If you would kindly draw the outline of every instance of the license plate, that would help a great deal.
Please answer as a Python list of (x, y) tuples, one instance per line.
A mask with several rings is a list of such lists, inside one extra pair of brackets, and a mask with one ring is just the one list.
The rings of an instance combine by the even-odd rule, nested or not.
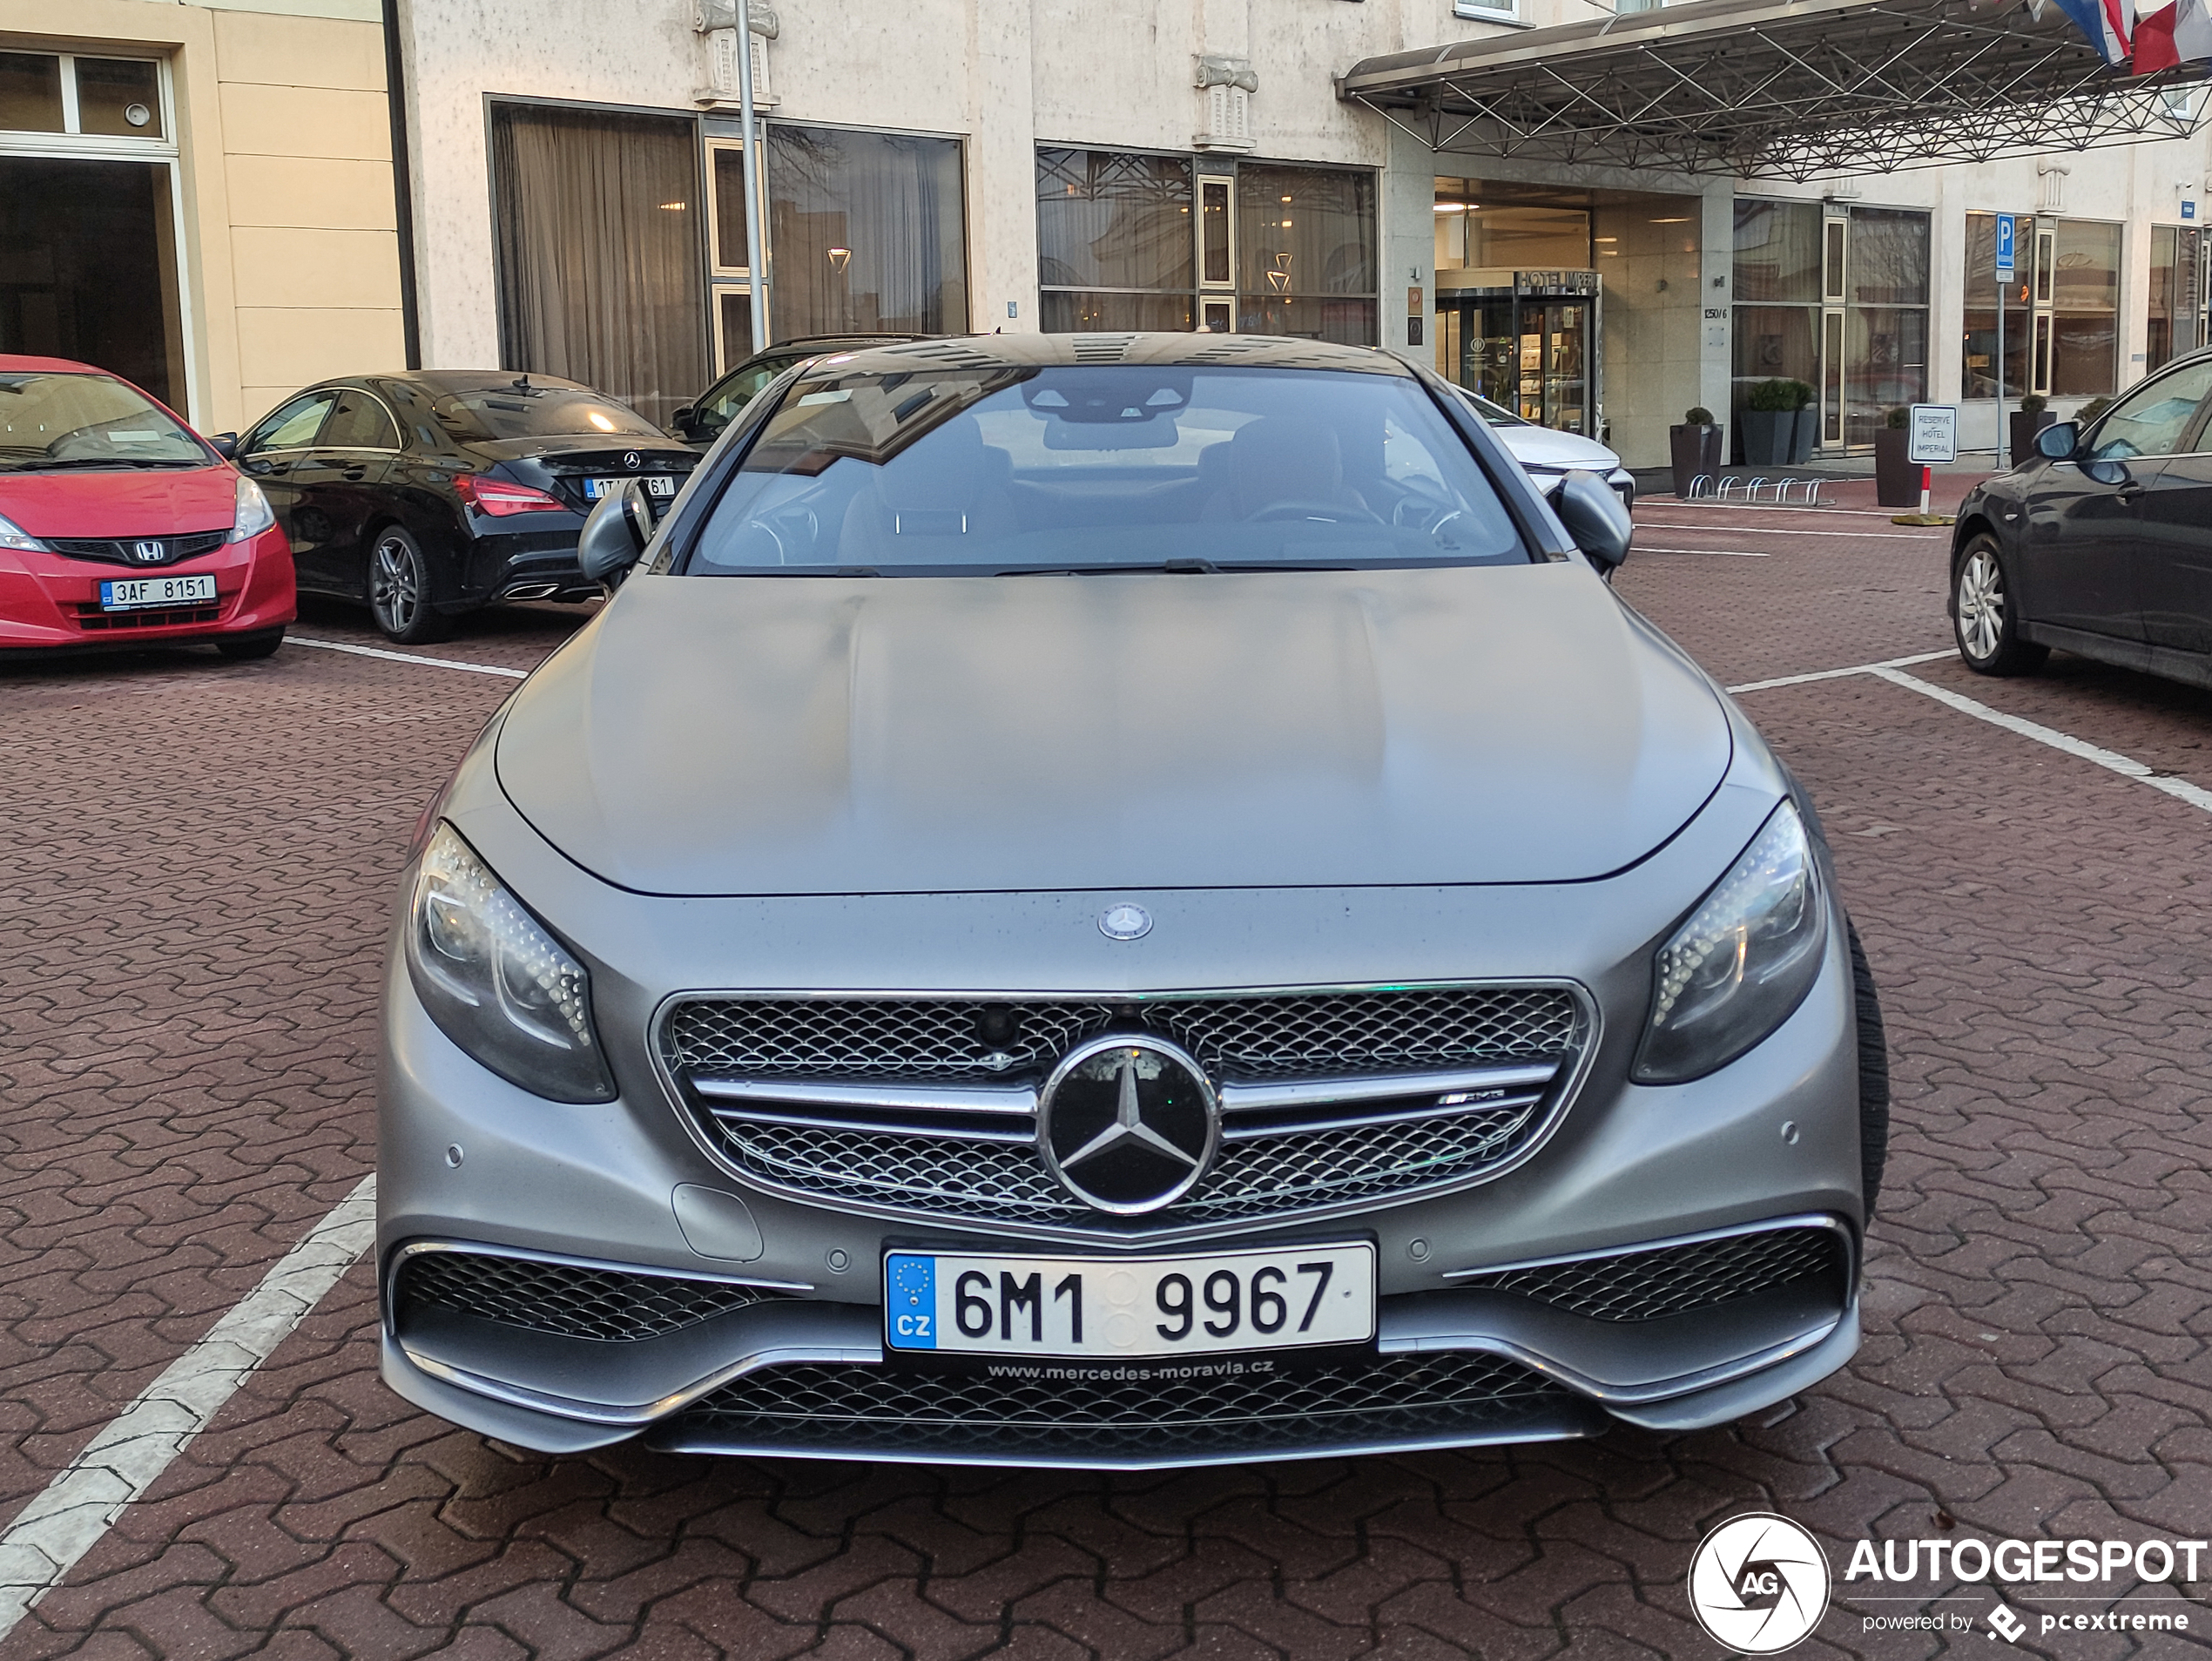
[(896, 1250), (885, 1254), (886, 1342), (892, 1352), (906, 1355), (981, 1355), (1140, 1361), (1150, 1367), (1176, 1358), (1367, 1343), (1375, 1337), (1376, 1267), (1371, 1242), (1136, 1258), (972, 1256)]
[[(643, 484), (647, 496), (657, 498), (671, 498), (677, 492), (680, 480), (674, 475), (631, 476)], [(587, 499), (596, 500), (626, 481), (623, 478), (612, 477), (583, 479), (583, 490)]]
[(216, 581), (212, 572), (200, 574), (104, 581), (99, 584), (99, 602), (104, 610), (126, 610), (142, 607), (159, 607), (211, 603), (216, 599)]

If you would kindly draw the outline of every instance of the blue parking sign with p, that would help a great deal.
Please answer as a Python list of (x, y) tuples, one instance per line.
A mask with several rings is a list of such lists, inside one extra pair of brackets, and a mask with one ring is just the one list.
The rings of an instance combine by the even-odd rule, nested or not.
[(2000, 278), (2011, 277), (2015, 268), (2015, 215), (2000, 213), (1995, 216), (1995, 273)]

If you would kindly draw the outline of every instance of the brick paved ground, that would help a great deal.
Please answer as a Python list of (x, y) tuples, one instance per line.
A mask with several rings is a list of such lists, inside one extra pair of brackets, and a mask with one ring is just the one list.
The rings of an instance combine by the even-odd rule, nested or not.
[[(2211, 1127), (2206, 1120), (2206, 815), (2178, 801), (1885, 683), (1858, 677), (1747, 694), (1743, 701), (1817, 794), (1892, 1016), (1898, 1133), (1868, 1269), (1865, 1347), (1848, 1371), (1757, 1421), (1675, 1440), (1619, 1432), (1593, 1444), (1134, 1478), (673, 1459), (624, 1449), (567, 1461), (521, 1454), (415, 1414), (375, 1381), (370, 1278), (360, 1266), (0, 1650), (0, 1657), (1712, 1657), (1682, 1591), (1689, 1548), (1720, 1517), (1768, 1507), (1806, 1521), (1842, 1556), (1863, 1535), (2212, 1536)], [(511, 681), (294, 648), (253, 666), (195, 653), (0, 671), (9, 826), (0, 923), (0, 1516), (3, 1521), (369, 1168), (374, 984), (390, 881), (421, 803)], [(1770, 516), (1651, 501), (1622, 591), (1735, 683), (1943, 649), (1941, 532), (1915, 537), (1871, 514)], [(2039, 680), (1991, 684), (1939, 661), (1913, 673), (2208, 784), (2212, 699), (2061, 658)], [(523, 607), (494, 615), (430, 656), (526, 665), (566, 636), (577, 612)], [(1803, 1653), (1919, 1658), (1945, 1639), (1863, 1633), (1857, 1603), (1832, 1613)], [(2182, 1652), (2177, 1638), (2030, 1634), (2022, 1646), (2071, 1658)], [(332, 611), (300, 631), (368, 643), (356, 618)]]

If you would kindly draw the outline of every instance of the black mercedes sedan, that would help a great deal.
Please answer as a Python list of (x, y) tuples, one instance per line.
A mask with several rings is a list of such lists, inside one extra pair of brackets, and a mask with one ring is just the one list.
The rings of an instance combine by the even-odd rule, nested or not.
[(2182, 356), (2132, 388), (2091, 422), (2064, 422), (2042, 429), (2033, 456), (1972, 490), (1960, 506), (1952, 557), (1949, 606), (1959, 652), (1969, 668), (1990, 676), (2033, 672), (2054, 647), (2187, 683), (2212, 687), (2212, 348)]
[(759, 391), (792, 366), (813, 357), (927, 338), (912, 334), (871, 334), (794, 337), (759, 349), (729, 369), (691, 403), (674, 411), (671, 425), (686, 442), (703, 450), (711, 447), (722, 432)]
[(534, 373), (489, 370), (408, 372), (334, 379), (302, 390), (239, 438), (215, 440), (260, 487), (292, 545), (299, 589), (367, 603), (380, 630), (397, 642), (424, 643), (443, 637), (459, 614), (501, 600), (583, 600), (601, 592), (577, 565), (577, 541), (590, 508), (612, 481), (639, 476), (656, 505), (673, 499), (698, 456), (631, 408), (586, 386)]

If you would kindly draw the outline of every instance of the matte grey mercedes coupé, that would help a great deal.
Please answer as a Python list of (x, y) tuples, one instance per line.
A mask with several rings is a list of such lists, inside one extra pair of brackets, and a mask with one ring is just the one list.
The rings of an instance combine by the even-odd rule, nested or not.
[(766, 388), (724, 435), (657, 529), (640, 498), (610, 496), (584, 535), (585, 569), (621, 584), (605, 610), (518, 688), (425, 817), (402, 895), (386, 991), (379, 1239), (385, 1378), (412, 1402), (510, 1443), (576, 1451), (640, 1434), (664, 1449), (1094, 1467), (1163, 1466), (1588, 1435), (1617, 1421), (1670, 1430), (1727, 1421), (1807, 1388), (1853, 1353), (1860, 1240), (1883, 1165), (1888, 1097), (1878, 1006), (1809, 803), (1727, 697), (1602, 580), (1628, 549), (1626, 510), (1588, 474), (1542, 496), (1462, 399), (1386, 353), (1247, 336), (1120, 335), (934, 340), (819, 357)]

